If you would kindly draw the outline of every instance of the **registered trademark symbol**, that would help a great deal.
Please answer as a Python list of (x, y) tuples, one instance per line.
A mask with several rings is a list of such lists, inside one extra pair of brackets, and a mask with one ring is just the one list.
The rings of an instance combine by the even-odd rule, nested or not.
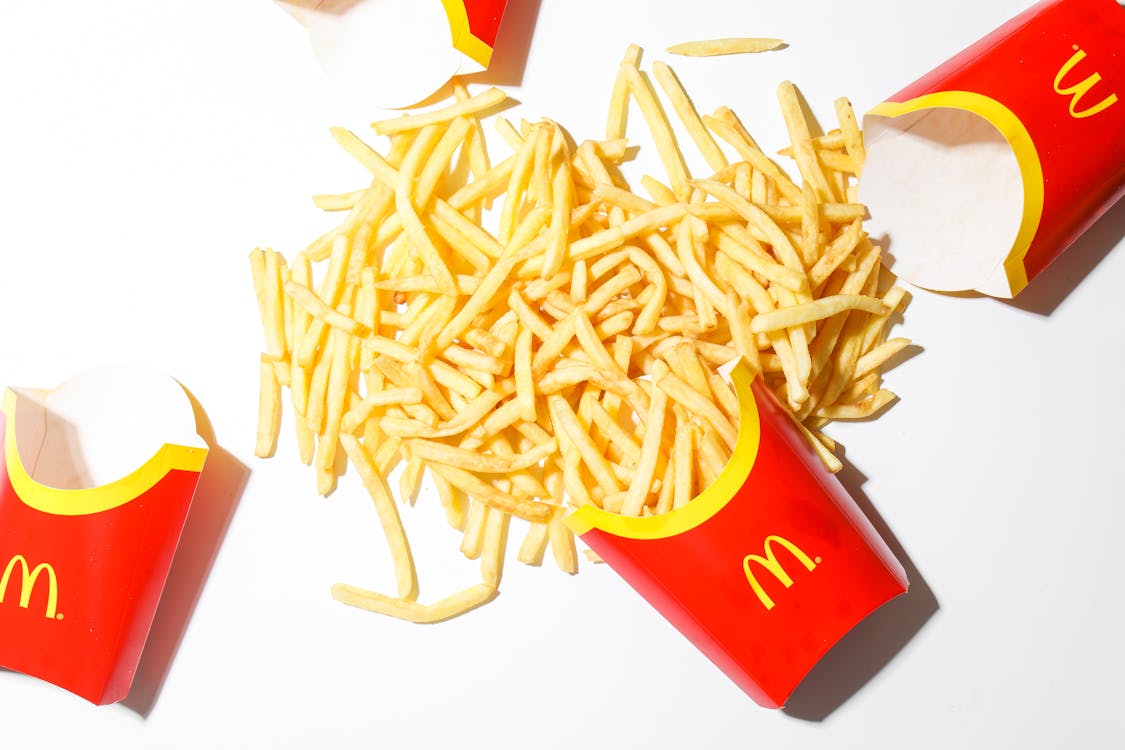
[(64, 619), (64, 615), (62, 613), (58, 613), (55, 615), (55, 619), (60, 621)]
[(1072, 47), (1073, 50), (1077, 51), (1080, 49), (1079, 45), (1075, 44), (1073, 44)]
[(820, 564), (822, 560), (821, 556), (817, 556), (813, 559), (816, 564)]

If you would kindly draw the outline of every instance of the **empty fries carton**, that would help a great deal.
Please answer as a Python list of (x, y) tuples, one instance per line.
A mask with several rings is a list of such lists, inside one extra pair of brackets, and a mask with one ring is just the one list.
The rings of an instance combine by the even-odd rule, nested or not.
[(908, 589), (904, 569), (854, 501), (826, 468), (769, 389), (742, 363), (731, 373), (740, 406), (739, 434), (732, 457), (716, 481), (689, 504), (661, 515), (635, 518), (609, 513), (591, 506), (580, 507), (567, 520), (577, 534), (655, 608), (761, 706), (779, 708), (811, 668), (844, 634), (879, 606)]
[(418, 103), (438, 90), (454, 75), (482, 72), (489, 67), (507, 0), (325, 0), (278, 0), (283, 7), (308, 30), (313, 50), (329, 78), (366, 104), (384, 108), (400, 108)]
[(1125, 49), (1125, 8), (1115, 0), (1044, 0), (871, 110), (863, 120), (868, 156), (860, 183), (860, 199), (871, 208), (870, 234), (886, 234), (894, 273), (922, 287), (942, 291), (975, 290), (998, 297), (1013, 297), (1125, 193)]
[(0, 604), (0, 665), (53, 683), (96, 704), (114, 703), (128, 694), (196, 487), (208, 448), (196, 432), (195, 413), (185, 391), (175, 380), (143, 370), (107, 367), (77, 376), (53, 391), (5, 388), (0, 409)]

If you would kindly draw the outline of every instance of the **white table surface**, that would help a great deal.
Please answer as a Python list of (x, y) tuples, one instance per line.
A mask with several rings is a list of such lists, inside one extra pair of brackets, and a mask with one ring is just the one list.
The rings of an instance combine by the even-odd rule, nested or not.
[[(192, 515), (133, 692), (122, 704), (98, 707), (24, 675), (0, 671), (0, 746), (7, 748), (388, 747), (900, 748), (1118, 746), (1125, 666), (1118, 547), (1125, 533), (1125, 405), (1120, 386), (1125, 357), (1125, 205), (1117, 206), (1015, 302), (917, 292), (897, 333), (915, 339), (920, 348), (886, 377), (902, 400), (877, 421), (833, 428), (846, 449), (845, 483), (890, 541), (911, 574), (912, 590), (867, 621), (822, 662), (783, 712), (758, 708), (605, 566), (586, 565), (575, 578), (509, 561), (499, 599), (475, 613), (438, 626), (414, 626), (336, 604), (328, 589), (338, 579), (385, 590), (392, 577), (373, 510), (351, 474), (330, 500), (316, 497), (312, 473), (297, 463), (288, 428), (276, 459), (254, 459), (258, 354), (262, 345), (246, 256), (258, 244), (292, 255), (336, 220), (311, 206), (310, 194), (359, 188), (364, 175), (331, 140), (327, 128), (341, 123), (360, 132), (379, 114), (327, 87), (298, 26), (269, 0), (62, 1), (0, 3), (0, 383), (47, 387), (101, 363), (143, 363), (177, 376), (206, 409), (218, 445)], [(846, 94), (862, 112), (1028, 6), (1028, 0), (949, 0), (936, 4), (867, 0), (802, 2), (514, 0), (493, 71), (483, 80), (503, 86), (522, 103), (512, 116), (555, 118), (579, 138), (600, 137), (613, 73), (627, 43), (638, 42), (657, 60), (670, 42), (718, 36), (779, 36), (790, 47), (764, 56), (671, 61), (702, 110), (729, 104), (769, 150), (785, 145), (773, 89), (784, 78), (795, 81), (822, 122), (831, 122), (833, 98)], [(405, 519), (416, 546), (424, 598), (476, 580), (476, 565), (460, 558), (434, 498), (424, 496)], [(632, 129), (648, 165), (656, 159), (642, 132)]]

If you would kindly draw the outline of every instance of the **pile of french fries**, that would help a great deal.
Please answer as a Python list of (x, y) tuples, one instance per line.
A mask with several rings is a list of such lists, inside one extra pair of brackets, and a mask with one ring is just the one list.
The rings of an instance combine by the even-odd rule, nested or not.
[[(555, 121), (512, 123), (494, 112), (507, 98), (498, 88), (472, 95), (458, 83), (453, 104), (372, 124), (387, 145), (383, 154), (348, 130), (333, 128), (334, 139), (373, 177), (360, 191), (314, 198), (324, 210), (347, 212), (340, 224), (288, 261), (272, 249), (254, 249), (250, 258), (265, 333), (257, 456), (273, 456), (281, 429), (282, 388), (289, 388), (300, 460), (315, 466), (318, 493), (330, 495), (349, 464), (359, 475), (375, 506), (394, 561), (398, 591), (392, 596), (340, 583), (332, 591), (341, 602), (417, 622), (440, 621), (486, 603), (498, 590), (512, 516), (527, 522), (517, 559), (538, 566), (549, 548), (559, 568), (573, 574), (578, 564), (574, 536), (562, 520), (569, 508), (587, 504), (632, 517), (663, 513), (685, 505), (722, 472), (738, 436), (738, 398), (718, 368), (740, 357), (759, 372), (832, 471), (841, 467), (823, 427), (830, 420), (872, 417), (895, 398), (881, 386), (880, 368), (910, 342), (886, 337), (893, 316), (904, 303), (904, 290), (882, 282), (880, 253), (861, 229), (866, 210), (856, 202), (856, 183), (864, 158), (863, 139), (847, 99), (835, 102), (840, 127), (813, 138), (792, 83), (782, 83), (777, 94), (792, 144), (781, 153), (796, 162), (800, 184), (764, 153), (728, 107), (701, 117), (669, 66), (655, 62), (650, 76), (640, 68), (641, 50), (631, 45), (623, 58), (611, 97), (605, 139), (575, 142)], [(388, 477), (396, 471), (400, 501), (413, 505), (428, 475), (466, 557), (480, 560), (482, 583), (428, 604), (420, 603), (417, 573)], [(646, 124), (666, 174), (641, 177), (639, 193), (624, 178), (626, 116), (634, 106)], [(711, 172), (693, 178), (652, 78)], [(493, 164), (483, 134), (489, 120), (512, 152)]]

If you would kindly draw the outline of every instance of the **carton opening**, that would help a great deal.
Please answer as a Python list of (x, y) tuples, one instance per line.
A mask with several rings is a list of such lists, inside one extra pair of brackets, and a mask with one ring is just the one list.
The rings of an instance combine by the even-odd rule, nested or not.
[(110, 367), (92, 370), (71, 379), (55, 390), (12, 389), (13, 399), (14, 438), (20, 461), (30, 478), (39, 484), (52, 489), (77, 490), (99, 487), (128, 476), (148, 461), (166, 444), (203, 448), (205, 444), (197, 434), (194, 414), (190, 402), (181, 386), (171, 378), (139, 368)]
[(864, 123), (868, 153), (860, 184), (860, 199), (870, 209), (869, 231), (874, 238), (885, 238), (892, 271), (901, 278), (923, 288), (939, 291), (976, 290), (997, 296), (1013, 296), (1003, 265), (1015, 245), (1024, 213), (1024, 190), (1018, 158), (1003, 134), (986, 118), (970, 110), (948, 107), (927, 107), (896, 116), (866, 115)]

